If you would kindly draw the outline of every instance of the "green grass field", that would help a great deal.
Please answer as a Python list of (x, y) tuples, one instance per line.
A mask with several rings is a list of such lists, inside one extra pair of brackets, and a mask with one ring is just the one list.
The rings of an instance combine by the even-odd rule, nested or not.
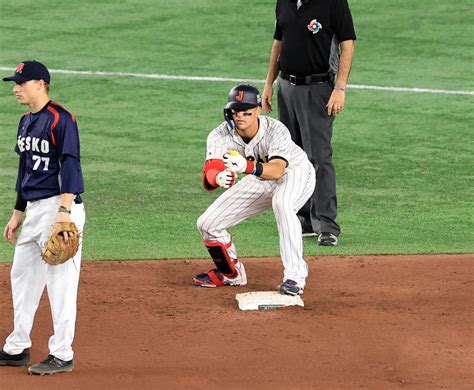
[[(208, 257), (195, 226), (196, 219), (219, 193), (204, 192), (200, 183), (207, 133), (222, 120), (221, 111), (233, 82), (168, 80), (122, 77), (52, 74), (51, 96), (75, 113), (80, 127), (87, 216), (84, 259), (151, 259)], [(343, 229), (338, 248), (319, 248), (311, 238), (305, 241), (305, 254), (474, 253), (473, 189), (474, 151), (472, 136), (474, 96), (349, 89), (345, 113), (336, 120), (333, 147), (338, 180), (339, 222)], [(221, 2), (200, 0), (85, 1), (69, 3), (39, 0), (35, 1), (5, 1), (0, 4), (2, 44), (0, 48), (0, 66), (14, 68), (21, 59), (38, 59), (53, 69), (170, 74), (188, 76), (211, 76), (261, 80), (265, 77), (274, 24), (274, 0)], [(354, 84), (473, 91), (472, 2), (461, 0), (454, 6), (438, 0), (416, 2), (367, 0), (350, 2), (358, 37), (350, 83)], [(24, 110), (12, 96), (10, 82), (0, 84), (0, 224), (3, 230), (14, 204), (17, 158), (13, 152), (18, 118)], [(270, 211), (231, 230), (241, 257), (279, 255), (275, 221)], [(1, 240), (0, 261), (10, 261), (14, 247)], [(30, 10), (27, 16), (18, 11), (26, 7)]]

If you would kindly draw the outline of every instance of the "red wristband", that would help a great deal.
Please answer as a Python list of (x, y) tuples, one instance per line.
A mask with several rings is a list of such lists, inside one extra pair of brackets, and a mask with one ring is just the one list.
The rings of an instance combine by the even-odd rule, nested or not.
[(220, 172), (217, 170), (212, 169), (207, 172), (206, 173), (206, 179), (211, 186), (214, 187), (218, 187), (216, 180), (217, 174)]
[(254, 172), (256, 164), (255, 161), (247, 160), (247, 166), (245, 171), (243, 172), (247, 174), (252, 174)]

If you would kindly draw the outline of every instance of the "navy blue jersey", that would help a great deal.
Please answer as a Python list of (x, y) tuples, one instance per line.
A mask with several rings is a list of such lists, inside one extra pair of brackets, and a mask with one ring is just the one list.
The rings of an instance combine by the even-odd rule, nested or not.
[[(80, 147), (78, 130), (75, 117), (56, 102), (50, 101), (38, 113), (26, 113), (20, 120), (15, 150), (20, 156), (16, 190), (23, 200), (28, 201), (47, 198), (62, 193), (80, 194), (84, 191), (83, 178), (80, 163)], [(80, 197), (76, 196), (76, 202), (80, 202)]]

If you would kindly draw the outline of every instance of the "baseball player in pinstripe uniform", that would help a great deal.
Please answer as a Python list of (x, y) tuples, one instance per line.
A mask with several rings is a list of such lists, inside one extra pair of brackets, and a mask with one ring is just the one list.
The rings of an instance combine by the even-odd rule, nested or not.
[[(238, 259), (235, 246), (227, 229), (272, 207), (278, 227), (281, 259), (284, 267), (283, 281), (278, 287), (281, 294), (298, 295), (303, 292), (309, 269), (303, 257), (303, 244), (301, 234), (301, 225), (296, 214), (313, 193), (315, 186), (315, 171), (305, 152), (294, 143), (287, 128), (278, 120), (265, 116), (261, 116), (261, 102), (259, 90), (251, 85), (239, 85), (230, 90), (224, 113), (225, 121), (210, 133), (207, 140), (207, 154), (203, 172), (203, 185), (206, 190), (211, 191), (219, 187), (226, 189), (198, 219), (197, 225), (216, 267), (208, 272), (194, 276), (195, 283), (204, 287), (237, 286), (247, 284), (247, 279), (244, 265)], [(238, 182), (237, 174), (247, 174)]]

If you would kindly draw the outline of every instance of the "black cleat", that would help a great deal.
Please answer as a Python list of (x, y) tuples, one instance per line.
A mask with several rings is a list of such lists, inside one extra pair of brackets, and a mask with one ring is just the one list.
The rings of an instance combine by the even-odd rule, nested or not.
[(0, 366), (17, 366), (15, 367), (28, 366), (30, 363), (30, 358), (29, 349), (24, 349), (20, 354), (12, 355), (11, 355), (7, 353), (2, 350), (0, 352)]
[(280, 293), (281, 294), (295, 296), (303, 294), (303, 288), (299, 287), (295, 281), (288, 279), (281, 284), (277, 287), (277, 289)]
[(50, 375), (63, 372), (71, 372), (74, 367), (73, 360), (67, 361), (62, 360), (51, 355), (48, 355), (47, 359), (46, 359), (39, 363), (29, 367), (28, 371), (30, 375)]
[(319, 246), (336, 246), (338, 241), (338, 237), (331, 233), (324, 232), (319, 235), (317, 242)]

